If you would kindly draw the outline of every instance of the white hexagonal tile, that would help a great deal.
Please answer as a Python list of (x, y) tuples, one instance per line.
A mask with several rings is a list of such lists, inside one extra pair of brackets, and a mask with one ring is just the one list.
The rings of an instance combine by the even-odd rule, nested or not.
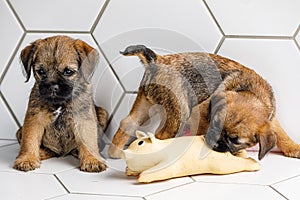
[(276, 184), (273, 184), (272, 187), (274, 188), (288, 199), (299, 199), (300, 195), (300, 191), (297, 189), (297, 185), (298, 187), (300, 183), (300, 176), (297, 176), (297, 177), (286, 180)]
[(9, 112), (6, 106), (0, 96), (0, 124), (1, 130), (0, 135), (0, 139), (16, 139), (15, 134), (18, 128), (17, 124), (16, 123)]
[[(148, 184), (139, 184), (136, 179), (136, 177), (127, 177), (125, 174), (125, 166), (123, 170), (116, 169), (112, 168), (112, 167), (101, 173), (90, 173), (82, 172), (78, 170), (71, 170), (56, 174), (59, 179), (64, 185), (71, 193), (90, 194), (114, 195), (119, 196), (124, 196), (141, 197), (178, 186), (193, 182), (192, 179), (188, 177), (173, 179), (165, 181)], [(106, 160), (109, 167), (110, 165), (110, 160)]]
[[(22, 73), (22, 68), (19, 60), (19, 56), (22, 49), (30, 43), (40, 38), (46, 38), (55, 34), (46, 34), (32, 33), (26, 35), (8, 71), (5, 76), (1, 85), (3, 94), (9, 103), (13, 111), (21, 124), (22, 124), (25, 114), (27, 108), (27, 104), (29, 96), (34, 80), (32, 77), (28, 83), (24, 83), (25, 79)], [(95, 96), (95, 101), (97, 101), (100, 107), (102, 102), (107, 103), (105, 106), (115, 105), (118, 100), (118, 92), (121, 91), (117, 89), (113, 92), (116, 92), (116, 96), (112, 95), (104, 96), (101, 94)], [(64, 34), (72, 37), (81, 39), (89, 44), (95, 48), (97, 48), (97, 46), (91, 35), (87, 34)], [(107, 63), (103, 59), (103, 57), (100, 53), (100, 62), (95, 74), (98, 75), (102, 68), (107, 68)], [(110, 77), (113, 76), (107, 72), (104, 76), (100, 76), (105, 80), (107, 80), (111, 87), (114, 84), (118, 84), (118, 82), (113, 82), (116, 80)], [(97, 84), (102, 82), (96, 82), (96, 88), (98, 88)], [(16, 93), (19, 96), (16, 99)], [(119, 88), (119, 86), (115, 86), (115, 88)], [(99, 97), (102, 100), (98, 100)], [(107, 79), (106, 74), (108, 77)]]
[(286, 199), (277, 193), (269, 187), (265, 186), (234, 184), (207, 183), (196, 182), (179, 187), (168, 190), (152, 195), (145, 197), (146, 200), (150, 200), (173, 199), (185, 199), (187, 198), (192, 200), (201, 199), (217, 200), (222, 199), (240, 200), (241, 198), (244, 200), (251, 200), (259, 198), (264, 199)]
[(100, 63), (92, 77), (92, 81), (94, 93), (93, 95), (94, 95), (95, 104), (104, 108), (108, 111), (109, 114), (112, 114), (113, 111), (120, 99), (124, 91), (123, 90), (118, 80), (110, 67), (104, 59), (102, 55), (100, 57)]
[(206, 0), (209, 6), (220, 25), (222, 29), (225, 33), (225, 35), (252, 35), (275, 36), (292, 36), (295, 32), (299, 24), (300, 15), (299, 10), (300, 6), (300, 2), (296, 0), (288, 2), (282, 1), (278, 1), (266, 0), (262, 1), (258, 0), (232, 0), (222, 1)]
[(222, 36), (213, 20), (202, 1), (193, 0), (186, 2), (178, 0), (169, 0), (161, 1), (157, 0), (151, 1), (142, 0), (120, 1), (112, 0), (109, 3), (96, 28), (93, 34), (109, 60), (112, 64), (119, 56), (118, 50), (123, 50), (126, 46), (134, 44), (143, 44), (153, 48), (165, 50), (173, 52), (192, 51), (214, 51), (218, 43)]
[(67, 192), (62, 185), (60, 185), (56, 178), (51, 175), (40, 174), (20, 173), (4, 172), (0, 172), (1, 180), (0, 179), (1, 191), (1, 198), (4, 199), (34, 199), (38, 200), (39, 199), (45, 199), (53, 197), (60, 195), (67, 194)]
[[(300, 175), (300, 159), (290, 158), (283, 156), (283, 155), (272, 152), (266, 155), (263, 160), (259, 161), (261, 165), (261, 170), (256, 172), (244, 172), (226, 175), (204, 175), (192, 176), (197, 181), (203, 182), (220, 183), (246, 184), (266, 185), (270, 185), (278, 182), (295, 176), (296, 175)], [(250, 152), (249, 155), (257, 160), (257, 153)], [(286, 168), (288, 170), (282, 170)]]
[(25, 1), (10, 0), (10, 1), (27, 30), (40, 30), (63, 31), (89, 31), (96, 19), (105, 1), (103, 0), (92, 0), (86, 1), (80, 0), (75, 2), (71, 0), (67, 0), (61, 1), (60, 0), (46, 1), (31, 0), (24, 2)]
[(6, 1), (0, 1), (0, 6), (1, 10), (0, 15), (0, 27), (4, 27), (0, 29), (0, 36), (1, 34), (0, 41), (0, 45), (1, 43), (0, 50), (0, 78), (3, 71), (7, 64), (9, 59), (12, 55), (13, 52), (23, 33), (21, 26), (19, 25), (17, 20), (10, 9)]
[[(30, 174), (52, 174), (72, 169), (77, 168), (75, 169), (79, 170), (79, 160), (71, 156), (67, 156), (65, 157), (53, 158), (41, 161), (41, 167), (37, 169), (26, 173)], [(22, 174), (25, 172), (18, 171), (14, 169), (13, 168), (13, 163), (19, 152), (19, 144), (15, 144), (13, 145), (5, 146), (0, 148), (0, 171), (1, 171), (13, 172)]]
[(141, 200), (144, 198), (132, 197), (123, 197), (113, 196), (97, 195), (93, 195), (75, 194), (68, 194), (59, 197), (53, 198), (50, 199), (53, 200), (71, 200), (69, 199), (76, 200)]
[(299, 134), (300, 130), (298, 116), (300, 112), (299, 102), (300, 100), (300, 95), (295, 89), (299, 86), (300, 72), (300, 59), (299, 52), (293, 40), (255, 39), (226, 39), (220, 49), (219, 54), (237, 61), (246, 66), (253, 69), (270, 83), (274, 91), (277, 104), (277, 115), (282, 126), (287, 132), (296, 142), (300, 143), (300, 136)]

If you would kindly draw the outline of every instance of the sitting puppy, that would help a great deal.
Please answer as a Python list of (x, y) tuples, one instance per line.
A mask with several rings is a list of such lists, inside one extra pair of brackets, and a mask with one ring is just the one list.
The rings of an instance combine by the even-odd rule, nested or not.
[[(190, 121), (194, 123), (191, 135), (200, 134), (205, 134), (206, 143), (214, 150), (223, 151), (230, 151), (234, 154), (241, 150), (259, 143), (260, 147), (259, 159), (260, 159), (276, 144), (286, 156), (300, 158), (300, 146), (292, 141), (281, 127), (275, 116), (275, 100), (271, 86), (265, 80), (252, 70), (236, 62), (217, 55), (204, 53), (184, 53), (161, 56), (142, 45), (128, 46), (122, 54), (128, 56), (135, 55), (140, 58), (145, 67), (145, 72), (139, 88), (137, 96), (129, 115), (122, 120), (109, 149), (109, 155), (116, 158), (120, 157), (120, 151), (137, 128), (149, 119), (149, 109), (156, 104), (163, 106), (166, 118), (161, 123), (155, 134), (157, 138), (162, 139), (171, 138), (181, 134)], [(197, 111), (199, 104), (201, 112)]]
[(96, 50), (81, 40), (77, 40), (64, 36), (57, 36), (39, 40), (34, 42), (22, 50), (21, 55), (21, 60), (25, 70), (28, 82), (32, 71), (36, 81), (32, 89), (23, 126), (17, 133), (17, 137), (21, 145), (19, 154), (14, 164), (14, 168), (20, 170), (25, 171), (34, 170), (40, 166), (40, 160), (46, 159), (55, 156), (63, 156), (69, 154), (78, 155), (80, 162), (80, 170), (90, 172), (99, 172), (105, 170), (107, 167), (98, 150), (98, 122), (104, 129), (106, 126), (108, 113), (103, 109), (95, 106), (92, 97), (92, 87), (90, 81), (91, 76), (98, 61), (99, 56)]

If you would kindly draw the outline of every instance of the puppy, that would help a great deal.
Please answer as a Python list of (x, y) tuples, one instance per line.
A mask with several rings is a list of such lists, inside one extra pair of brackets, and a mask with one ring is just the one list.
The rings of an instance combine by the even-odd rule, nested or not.
[(20, 170), (25, 171), (34, 170), (40, 166), (40, 161), (55, 156), (64, 156), (70, 154), (78, 156), (80, 163), (80, 170), (90, 172), (99, 172), (105, 170), (107, 167), (104, 160), (100, 156), (98, 148), (98, 130), (99, 121), (102, 128), (106, 128), (107, 118), (107, 112), (103, 109), (99, 107), (95, 107), (92, 98), (92, 87), (90, 81), (91, 76), (98, 61), (98, 52), (93, 48), (81, 40), (77, 40), (64, 36), (55, 36), (44, 39), (37, 40), (22, 50), (21, 55), (21, 59), (26, 75), (26, 82), (29, 80), (32, 72), (36, 81), (31, 91), (27, 110), (23, 126), (17, 131), (17, 137), (20, 144), (20, 149), (19, 154), (14, 163), (14, 168)]
[(121, 54), (128, 56), (134, 55), (140, 58), (145, 67), (145, 72), (139, 87), (136, 99), (128, 116), (122, 120), (109, 149), (109, 155), (116, 158), (120, 157), (120, 149), (123, 149), (129, 138), (139, 126), (149, 119), (149, 110), (153, 105), (158, 104), (164, 108), (165, 118), (156, 132), (156, 138), (163, 139), (174, 137), (183, 133), (186, 126), (192, 124), (192, 135), (199, 134), (205, 134), (206, 143), (212, 148), (219, 151), (229, 151), (235, 153), (259, 143), (260, 145), (259, 159), (263, 158), (266, 153), (276, 144), (286, 156), (300, 158), (300, 146), (292, 141), (282, 129), (275, 116), (275, 100), (271, 86), (265, 80), (252, 70), (234, 61), (217, 55), (204, 53), (184, 53), (161, 56), (142, 45), (128, 47)]

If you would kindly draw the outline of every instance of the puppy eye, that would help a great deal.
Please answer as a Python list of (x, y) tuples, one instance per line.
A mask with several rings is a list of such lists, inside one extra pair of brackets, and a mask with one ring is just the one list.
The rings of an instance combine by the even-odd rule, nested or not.
[(46, 77), (46, 73), (44, 69), (42, 68), (41, 68), (37, 70), (37, 72), (41, 77), (45, 78)]
[(138, 144), (140, 146), (142, 146), (144, 143), (144, 141), (139, 141)]
[(74, 71), (67, 68), (65, 68), (63, 74), (66, 76), (70, 76), (74, 74), (75, 72)]
[(237, 136), (233, 136), (235, 137), (229, 137), (229, 139), (232, 143), (236, 144), (240, 144), (239, 139), (239, 137)]

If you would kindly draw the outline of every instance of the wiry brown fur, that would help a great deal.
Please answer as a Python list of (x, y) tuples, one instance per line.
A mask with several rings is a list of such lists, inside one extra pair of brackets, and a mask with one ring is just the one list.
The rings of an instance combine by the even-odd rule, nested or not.
[(56, 36), (36, 41), (22, 50), (21, 55), (21, 60), (25, 70), (28, 82), (32, 70), (36, 81), (32, 89), (23, 126), (17, 131), (17, 138), (21, 145), (19, 154), (14, 164), (14, 168), (20, 170), (25, 171), (34, 170), (40, 166), (40, 160), (46, 159), (55, 156), (63, 156), (68, 154), (72, 154), (79, 157), (81, 171), (98, 172), (105, 170), (107, 166), (99, 153), (97, 141), (98, 141), (99, 121), (102, 128), (106, 127), (107, 119), (107, 114), (105, 110), (99, 107), (95, 107), (92, 97), (92, 89), (89, 81), (92, 73), (98, 60), (98, 55), (97, 51), (81, 40), (75, 40), (69, 37), (63, 36)]
[(206, 134), (206, 143), (216, 150), (222, 151), (228, 150), (235, 154), (240, 150), (260, 143), (260, 149), (259, 158), (261, 159), (276, 143), (286, 156), (300, 158), (300, 146), (291, 140), (280, 126), (275, 116), (276, 109), (275, 100), (271, 86), (254, 71), (234, 61), (217, 55), (204, 53), (184, 53), (161, 56), (142, 45), (128, 47), (122, 54), (128, 56), (137, 55), (145, 66), (145, 72), (138, 91), (138, 95), (128, 116), (122, 120), (110, 146), (109, 153), (111, 157), (120, 157), (120, 151), (137, 128), (149, 119), (149, 109), (156, 104), (162, 105), (165, 110), (166, 118), (156, 132), (156, 137), (161, 139), (170, 138), (182, 133), (184, 128), (191, 122), (192, 134)]

